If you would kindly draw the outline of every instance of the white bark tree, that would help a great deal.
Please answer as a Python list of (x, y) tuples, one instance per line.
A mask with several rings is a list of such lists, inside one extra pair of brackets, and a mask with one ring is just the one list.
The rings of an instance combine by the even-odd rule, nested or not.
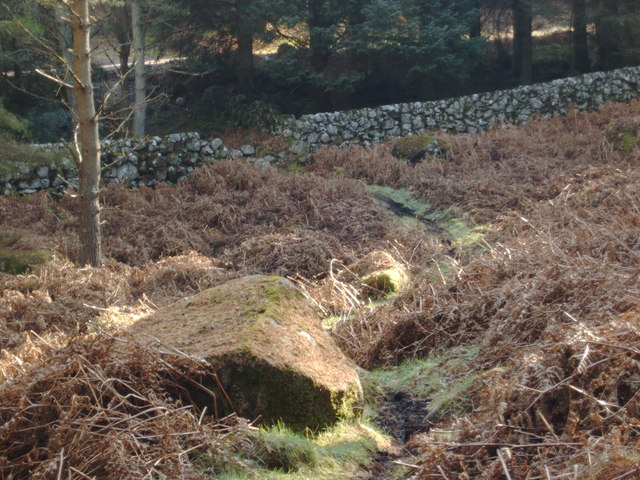
[(61, 56), (64, 60), (65, 64), (65, 74), (63, 80), (68, 86), (65, 89), (68, 104), (68, 108), (72, 111), (72, 116), (77, 114), (77, 103), (75, 97), (75, 92), (73, 87), (74, 81), (71, 69), (73, 64), (72, 47), (72, 37), (71, 26), (68, 20), (66, 9), (62, 4), (54, 5), (54, 10), (55, 22), (57, 30), (58, 44)]

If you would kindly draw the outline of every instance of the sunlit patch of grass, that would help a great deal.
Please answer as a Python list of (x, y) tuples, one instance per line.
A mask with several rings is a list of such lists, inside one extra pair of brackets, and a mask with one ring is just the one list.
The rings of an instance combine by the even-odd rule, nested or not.
[(358, 478), (358, 474), (371, 463), (378, 450), (388, 447), (389, 439), (365, 423), (341, 423), (323, 432), (305, 436), (291, 431), (281, 424), (263, 428), (257, 432), (253, 450), (250, 458), (245, 461), (246, 469), (223, 472), (214, 478), (229, 480), (242, 480), (252, 478), (279, 480), (304, 480), (312, 478), (322, 480)]
[(409, 359), (397, 366), (377, 369), (362, 374), (363, 386), (367, 403), (373, 406), (379, 405), (387, 391), (403, 391), (410, 392), (414, 397), (430, 399), (429, 408), (431, 419), (436, 419), (451, 415), (457, 416), (469, 412), (471, 407), (468, 391), (479, 373), (470, 368), (472, 363), (479, 353), (479, 346), (472, 345), (453, 348), (440, 355), (421, 359)]
[(449, 236), (454, 247), (472, 247), (478, 244), (483, 238), (486, 227), (482, 225), (473, 226), (466, 221), (463, 213), (456, 205), (443, 210), (434, 210), (429, 203), (417, 198), (408, 189), (394, 189), (387, 186), (371, 185), (367, 188), (374, 197), (384, 197), (395, 203), (398, 208), (394, 211), (379, 199), (379, 203), (384, 209), (398, 218), (407, 226), (411, 228), (419, 227), (422, 221), (433, 223), (435, 229), (440, 229)]
[(428, 202), (418, 199), (408, 190), (403, 188), (399, 189), (395, 189), (391, 187), (380, 185), (368, 185), (369, 192), (373, 195), (378, 194), (390, 199), (413, 211), (414, 217), (420, 217), (427, 216), (432, 212), (432, 207)]

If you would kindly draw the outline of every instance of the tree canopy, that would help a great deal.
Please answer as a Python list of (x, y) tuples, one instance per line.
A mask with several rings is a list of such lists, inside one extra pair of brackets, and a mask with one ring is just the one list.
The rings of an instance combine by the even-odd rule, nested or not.
[[(640, 5), (634, 0), (452, 0), (170, 0), (154, 1), (140, 0), (139, 50), (148, 58), (170, 57), (180, 60), (169, 72), (150, 72), (149, 89), (165, 99), (164, 105), (150, 105), (151, 132), (163, 130), (152, 126), (159, 113), (169, 119), (176, 118), (169, 105), (179, 100), (184, 114), (223, 128), (223, 123), (245, 126), (261, 122), (264, 116), (276, 112), (296, 114), (436, 98), (509, 87), (599, 69), (608, 69), (640, 63)], [(59, 101), (64, 101), (64, 91), (51, 89), (49, 84), (33, 74), (36, 68), (59, 72), (61, 65), (57, 56), (43, 53), (41, 42), (64, 53), (64, 33), (55, 22), (54, 1), (26, 0), (17, 4), (3, 0), (4, 8), (0, 13), (0, 68), (3, 97), (8, 110), (31, 120), (31, 136), (41, 142), (64, 134), (66, 118)], [(103, 64), (112, 62), (122, 88), (117, 109), (135, 102), (135, 85), (143, 82), (144, 75), (135, 83), (131, 0), (95, 0), (90, 3), (96, 23), (93, 41)], [(94, 70), (100, 85), (108, 85), (110, 74)]]

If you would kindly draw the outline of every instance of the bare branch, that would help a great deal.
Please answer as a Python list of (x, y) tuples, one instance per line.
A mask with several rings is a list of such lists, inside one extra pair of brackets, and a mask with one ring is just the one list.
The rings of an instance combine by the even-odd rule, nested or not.
[(6, 77), (2, 79), (9, 84), (15, 90), (28, 95), (39, 100), (60, 103), (66, 106), (66, 103), (60, 100), (53, 99), (42, 96), (29, 91), (17, 85), (12, 82)]
[[(77, 77), (73, 71), (72, 67), (60, 53), (58, 53), (57, 49), (53, 47), (46, 42), (41, 38), (35, 35), (19, 20), (15, 19), (16, 24), (38, 45), (60, 62), (64, 66), (68, 73), (73, 77), (74, 81), (81, 85), (82, 84)], [(53, 80), (57, 83), (61, 83), (55, 80)], [(48, 77), (46, 78), (53, 79)]]
[(44, 77), (54, 82), (63, 87), (71, 89), (74, 87), (68, 83), (65, 82), (61, 79), (54, 76), (48, 74), (42, 70), (37, 68), (35, 72)]

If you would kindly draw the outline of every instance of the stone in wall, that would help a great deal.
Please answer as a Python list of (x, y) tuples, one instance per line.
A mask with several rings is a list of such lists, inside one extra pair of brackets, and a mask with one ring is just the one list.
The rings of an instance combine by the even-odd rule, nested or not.
[(430, 131), (443, 131), (459, 133), (477, 133), (505, 125), (526, 123), (534, 114), (545, 118), (559, 114), (566, 114), (573, 104), (582, 110), (597, 109), (609, 100), (627, 102), (640, 96), (640, 67), (628, 67), (608, 72), (597, 72), (549, 82), (523, 86), (508, 90), (483, 93), (436, 101), (406, 103), (356, 110), (306, 115), (296, 118), (288, 117), (276, 128), (276, 132), (289, 139), (296, 151), (312, 151), (326, 144), (345, 144), (358, 143), (366, 145), (373, 141), (424, 133)]
[[(102, 143), (102, 183), (116, 182), (125, 183), (133, 187), (154, 185), (159, 182), (175, 183), (185, 179), (194, 172), (196, 168), (209, 163), (236, 158), (243, 158), (266, 167), (279, 159), (274, 156), (258, 157), (255, 147), (251, 145), (244, 145), (238, 150), (233, 150), (226, 147), (221, 139), (203, 140), (197, 132), (172, 134), (163, 138), (159, 137), (146, 138), (140, 141), (128, 139), (120, 140), (107, 140)], [(44, 189), (60, 193), (67, 189), (75, 189), (77, 185), (77, 170), (73, 161), (68, 157), (55, 165), (19, 165), (15, 172), (0, 178), (0, 187), (5, 195), (16, 194), (31, 194)], [(60, 145), (46, 144), (35, 147), (52, 149), (57, 148), (63, 149)]]

